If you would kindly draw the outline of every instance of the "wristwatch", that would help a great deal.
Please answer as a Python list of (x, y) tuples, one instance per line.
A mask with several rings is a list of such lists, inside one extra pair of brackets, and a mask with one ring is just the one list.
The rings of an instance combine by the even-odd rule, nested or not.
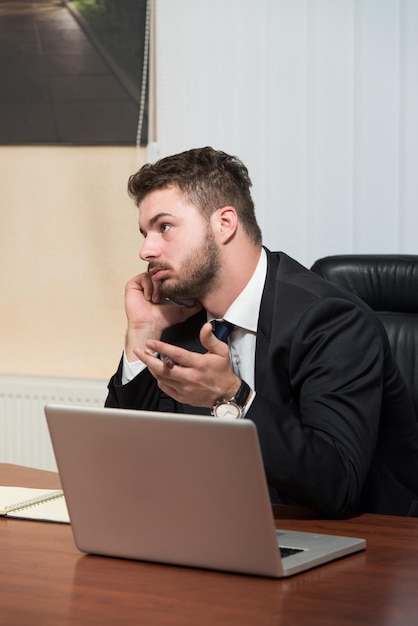
[(241, 380), (241, 384), (236, 394), (228, 400), (224, 399), (219, 401), (213, 406), (211, 415), (218, 418), (237, 419), (242, 418), (244, 408), (247, 402), (251, 392), (249, 385), (245, 381)]

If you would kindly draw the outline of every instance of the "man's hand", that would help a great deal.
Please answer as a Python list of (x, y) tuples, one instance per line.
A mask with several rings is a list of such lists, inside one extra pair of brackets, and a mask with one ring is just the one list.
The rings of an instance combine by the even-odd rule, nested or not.
[(153, 281), (149, 273), (145, 272), (135, 277), (127, 283), (125, 290), (125, 309), (128, 323), (125, 346), (126, 354), (128, 361), (138, 360), (134, 348), (145, 348), (148, 339), (160, 339), (163, 330), (171, 326), (186, 320), (200, 310), (202, 306), (198, 302), (193, 306), (179, 306), (161, 298), (159, 282)]
[[(177, 401), (195, 406), (211, 408), (218, 399), (227, 399), (235, 395), (240, 386), (241, 381), (234, 373), (231, 365), (228, 347), (224, 342), (218, 340), (213, 333), (211, 323), (204, 323), (200, 333), (201, 344), (209, 351), (204, 354), (195, 353), (157, 340), (147, 340), (145, 349), (134, 348), (134, 354), (143, 361), (157, 381), (159, 388), (164, 392)], [(163, 360), (154, 356), (155, 352), (167, 358)]]

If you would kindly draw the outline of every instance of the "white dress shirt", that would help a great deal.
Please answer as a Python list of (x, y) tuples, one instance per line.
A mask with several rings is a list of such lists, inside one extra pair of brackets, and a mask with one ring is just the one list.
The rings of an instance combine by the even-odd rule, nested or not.
[[(255, 358), (256, 336), (260, 306), (267, 270), (267, 257), (264, 249), (262, 249), (259, 261), (253, 275), (245, 288), (234, 301), (226, 312), (223, 318), (236, 326), (229, 336), (228, 340), (231, 356), (231, 362), (235, 373), (242, 379), (254, 390), (255, 386), (254, 372), (255, 368)], [(208, 321), (214, 320), (208, 311)]]

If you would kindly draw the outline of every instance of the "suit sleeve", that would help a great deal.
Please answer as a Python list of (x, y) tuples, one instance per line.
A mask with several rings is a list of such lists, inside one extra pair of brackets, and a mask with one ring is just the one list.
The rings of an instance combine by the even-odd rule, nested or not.
[(108, 386), (108, 395), (105, 402), (105, 406), (113, 408), (153, 410), (157, 411), (176, 412), (179, 410), (176, 402), (159, 389), (154, 378), (150, 373), (148, 369), (144, 369), (141, 373), (126, 384), (122, 385), (122, 367), (123, 363), (121, 358), (117, 372), (113, 376), (110, 380)]
[(371, 462), (377, 441), (383, 381), (383, 343), (379, 328), (367, 312), (350, 301), (337, 298), (326, 298), (315, 302), (293, 326), (291, 335), (284, 345), (271, 339), (262, 384), (247, 415), (257, 426), (268, 483), (287, 499), (315, 509), (328, 516), (340, 516), (355, 508)]

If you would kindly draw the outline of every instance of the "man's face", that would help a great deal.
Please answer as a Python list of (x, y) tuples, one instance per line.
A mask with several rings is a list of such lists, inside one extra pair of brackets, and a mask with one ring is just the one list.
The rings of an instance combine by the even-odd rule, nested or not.
[(148, 270), (154, 281), (160, 281), (161, 296), (179, 299), (195, 299), (200, 300), (216, 286), (220, 265), (219, 251), (210, 225), (205, 221), (197, 208), (185, 202), (177, 187), (150, 192), (142, 201), (139, 208), (139, 222), (140, 230), (145, 239), (140, 254), (140, 258), (148, 262)]

